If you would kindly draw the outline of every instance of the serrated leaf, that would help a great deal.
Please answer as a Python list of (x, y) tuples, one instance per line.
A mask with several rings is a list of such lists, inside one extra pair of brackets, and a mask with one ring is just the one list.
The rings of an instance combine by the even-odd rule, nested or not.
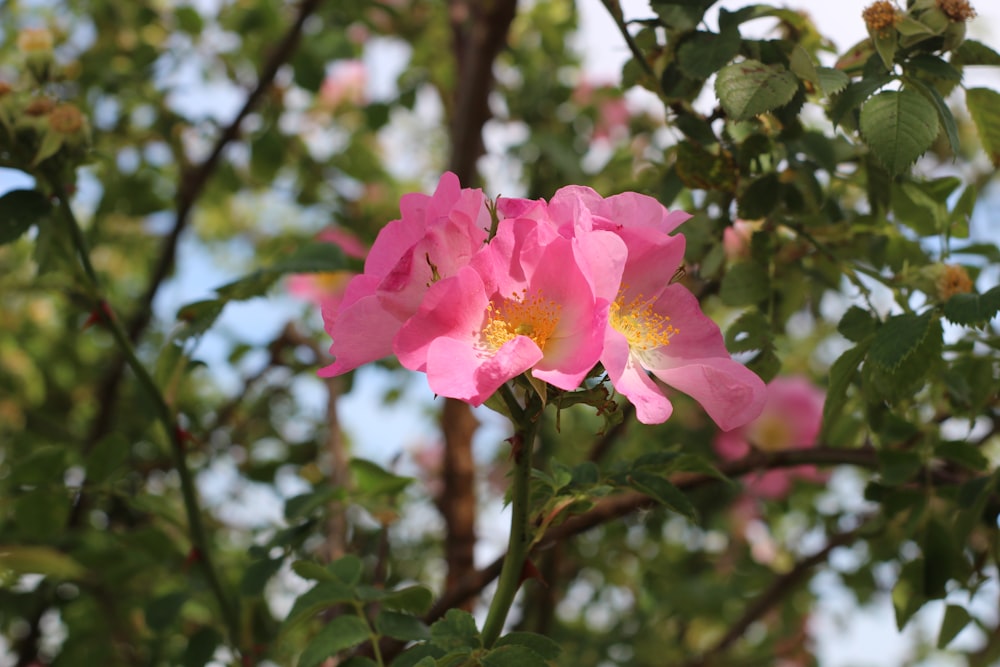
[(935, 455), (941, 458), (958, 464), (975, 471), (985, 471), (989, 464), (989, 459), (981, 452), (979, 448), (969, 442), (956, 441), (942, 443), (935, 448)]
[(819, 67), (817, 70), (818, 81), (820, 89), (825, 96), (831, 97), (843, 91), (850, 84), (850, 77), (840, 70), (826, 67)]
[(56, 579), (81, 579), (86, 573), (85, 568), (70, 556), (50, 547), (38, 546), (0, 545), (0, 573), (5, 571), (17, 574), (37, 574)]
[(433, 595), (429, 589), (418, 585), (414, 585), (398, 589), (388, 593), (382, 597), (381, 604), (386, 608), (413, 614), (423, 614), (428, 610), (433, 602)]
[(449, 652), (454, 650), (467, 648), (472, 649), (480, 648), (482, 644), (479, 632), (474, 619), (471, 614), (463, 610), (455, 609), (449, 609), (445, 616), (433, 624), (430, 629), (431, 637), (431, 643), (445, 651)]
[(732, 28), (719, 33), (705, 32), (694, 32), (684, 38), (677, 50), (677, 64), (682, 73), (686, 76), (693, 79), (706, 79), (728, 63), (738, 54), (740, 46), (740, 36), (737, 29)]
[(691, 0), (687, 2), (678, 2), (667, 0), (651, 0), (650, 5), (664, 25), (679, 31), (687, 31), (695, 29), (701, 21), (706, 10), (713, 4), (715, 0)]
[(155, 632), (159, 632), (168, 628), (178, 616), (181, 608), (188, 599), (188, 594), (183, 591), (169, 593), (154, 599), (147, 604), (145, 610), (145, 620), (148, 627)]
[(401, 492), (414, 481), (413, 478), (396, 475), (385, 470), (374, 462), (364, 459), (354, 458), (349, 461), (349, 467), (353, 478), (359, 490), (364, 493), (374, 495), (394, 495)]
[(297, 598), (283, 624), (283, 628), (287, 629), (312, 616), (319, 612), (341, 603), (348, 602), (355, 598), (354, 590), (350, 587), (340, 583), (330, 582), (320, 582)]
[(382, 610), (375, 619), (375, 626), (379, 634), (404, 641), (422, 641), (430, 638), (430, 630), (418, 617), (389, 610)]
[(773, 172), (764, 174), (753, 181), (738, 198), (738, 216), (746, 220), (754, 220), (766, 217), (773, 211), (780, 201), (781, 183), (777, 174)]
[(910, 314), (901, 314), (889, 318), (876, 334), (870, 350), (869, 359), (884, 370), (892, 371), (898, 368), (910, 355), (914, 353), (930, 332), (933, 318), (929, 312), (922, 315)]
[(838, 324), (837, 329), (839, 333), (849, 340), (856, 343), (866, 338), (877, 330), (878, 323), (871, 313), (857, 306), (852, 306), (845, 313)]
[(341, 651), (356, 645), (370, 638), (370, 631), (366, 623), (358, 617), (353, 615), (343, 615), (330, 620), (304, 650), (297, 663), (298, 667), (315, 667), (328, 658)]
[(878, 30), (876, 31), (868, 30), (875, 48), (887, 70), (893, 69), (895, 56), (899, 43), (899, 34), (894, 30)]
[(755, 262), (745, 261), (737, 264), (730, 268), (724, 276), (720, 286), (720, 297), (725, 304), (733, 307), (755, 305), (768, 297), (770, 293), (770, 280), (766, 268)]
[(856, 376), (858, 369), (868, 350), (870, 338), (847, 350), (832, 364), (829, 374), (829, 383), (823, 409), (823, 423), (821, 439), (825, 437), (833, 427), (835, 421), (839, 419), (847, 402), (847, 390)]
[(969, 624), (972, 619), (967, 610), (963, 607), (956, 605), (949, 604), (946, 608), (939, 631), (937, 642), (937, 648), (942, 650)]
[(828, 114), (835, 127), (842, 124), (846, 115), (856, 109), (877, 90), (885, 85), (890, 79), (883, 72), (878, 75), (864, 78), (857, 82), (851, 83), (835, 96)]
[(975, 40), (967, 39), (952, 53), (951, 63), (955, 65), (966, 66), (1000, 66), (1000, 54), (988, 46)]
[(907, 89), (897, 91), (887, 90), (876, 94), (866, 101), (861, 109), (859, 125), (862, 136), (876, 158), (892, 174), (900, 174), (907, 169), (931, 146), (939, 131), (938, 116), (934, 105), (918, 92)]
[(554, 660), (558, 658), (561, 653), (561, 648), (559, 644), (547, 637), (539, 634), (527, 632), (516, 631), (508, 634), (497, 640), (495, 647), (498, 648), (503, 646), (514, 645), (525, 646), (541, 657), (546, 660)]
[(950, 236), (954, 238), (968, 238), (969, 234), (969, 223), (977, 201), (978, 195), (978, 191), (975, 185), (970, 185), (965, 188), (949, 214), (947, 231)]
[(483, 667), (548, 667), (549, 663), (541, 656), (528, 647), (520, 644), (512, 644), (495, 648), (484, 655), (479, 660), (479, 664)]
[(727, 114), (735, 120), (744, 120), (777, 108), (791, 101), (799, 87), (799, 82), (797, 77), (781, 65), (767, 65), (759, 61), (750, 59), (729, 65), (719, 70), (715, 84), (716, 94)]
[(953, 295), (944, 305), (944, 315), (951, 323), (967, 326), (978, 326), (986, 324), (1000, 312), (1000, 286), (995, 286), (981, 295), (973, 293), (962, 293)]
[(725, 335), (726, 348), (733, 353), (765, 349), (773, 346), (773, 337), (770, 325), (766, 317), (757, 309), (751, 309), (740, 315), (727, 329)]
[(1000, 93), (986, 88), (973, 88), (966, 90), (966, 100), (969, 112), (973, 120), (985, 151), (995, 167), (1000, 167)]
[(642, 470), (633, 470), (628, 476), (629, 485), (652, 498), (661, 504), (692, 521), (697, 521), (697, 511), (688, 498), (677, 487), (662, 476)]
[(240, 588), (241, 594), (248, 597), (252, 597), (262, 595), (267, 583), (278, 571), (285, 560), (282, 558), (258, 560), (252, 563), (245, 570), (241, 581)]
[(43, 221), (50, 211), (51, 206), (47, 197), (37, 190), (19, 189), (10, 191), (0, 197), (0, 245), (12, 242), (25, 233), (30, 227)]
[(953, 153), (957, 153), (959, 146), (958, 128), (953, 114), (943, 98), (936, 88), (932, 85), (928, 85), (916, 79), (912, 79), (909, 84), (928, 99), (934, 106), (938, 115), (938, 119), (945, 132), (945, 134), (948, 139), (950, 148)]

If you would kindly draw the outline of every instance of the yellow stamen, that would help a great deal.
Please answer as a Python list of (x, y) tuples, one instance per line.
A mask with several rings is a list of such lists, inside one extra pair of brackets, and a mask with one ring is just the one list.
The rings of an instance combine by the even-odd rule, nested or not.
[(491, 351), (496, 351), (507, 342), (520, 335), (530, 337), (544, 352), (545, 344), (554, 332), (560, 316), (561, 306), (553, 301), (545, 299), (540, 292), (528, 298), (525, 289), (519, 294), (515, 293), (509, 298), (503, 299), (498, 303), (490, 302), (488, 310), (488, 321), (482, 331), (482, 339), (485, 347)]
[(668, 345), (671, 337), (680, 332), (670, 322), (670, 317), (655, 312), (653, 308), (654, 299), (645, 299), (641, 294), (626, 303), (624, 293), (620, 291), (615, 301), (610, 306), (609, 319), (611, 326), (626, 337), (631, 348), (644, 351)]

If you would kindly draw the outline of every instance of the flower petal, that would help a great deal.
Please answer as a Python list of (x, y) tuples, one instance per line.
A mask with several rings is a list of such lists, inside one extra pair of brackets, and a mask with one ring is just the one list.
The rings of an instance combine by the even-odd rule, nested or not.
[(672, 404), (651, 379), (632, 354), (626, 337), (615, 330), (608, 328), (601, 360), (612, 384), (617, 392), (625, 396), (635, 406), (637, 419), (644, 424), (664, 423), (672, 415)]
[(696, 399), (720, 428), (727, 431), (746, 424), (760, 415), (766, 399), (766, 387), (760, 378), (750, 370), (730, 358), (713, 357), (701, 359), (684, 359), (681, 364), (670, 367), (648, 367), (658, 379)]

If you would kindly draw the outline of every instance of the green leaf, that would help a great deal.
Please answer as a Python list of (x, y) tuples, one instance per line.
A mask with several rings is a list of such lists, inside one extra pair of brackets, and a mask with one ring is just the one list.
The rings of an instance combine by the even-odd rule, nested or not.
[(370, 638), (370, 631), (366, 623), (356, 615), (342, 615), (331, 620), (313, 639), (304, 650), (297, 663), (298, 667), (315, 667), (328, 658), (343, 650), (356, 645)]
[[(53, 548), (44, 546), (0, 545), (0, 573), (7, 571), (16, 574), (38, 574), (55, 579), (82, 579), (86, 572), (85, 568), (71, 557)], [(5, 578), (0, 575), (0, 582)]]
[(967, 626), (972, 619), (967, 610), (963, 607), (956, 605), (949, 604), (946, 608), (939, 631), (937, 642), (937, 648), (941, 650), (945, 649), (950, 642)]
[(738, 29), (732, 28), (718, 34), (710, 32), (694, 32), (684, 37), (678, 48), (676, 53), (678, 67), (685, 76), (694, 79), (706, 79), (728, 63), (738, 54), (740, 46), (740, 35)]
[(664, 505), (673, 511), (693, 521), (697, 521), (697, 511), (688, 498), (674, 485), (663, 476), (642, 470), (633, 470), (628, 477), (629, 484), (637, 490), (648, 495), (658, 502)]
[(859, 342), (875, 332), (878, 322), (869, 311), (863, 309), (857, 306), (852, 306), (845, 313), (838, 324), (837, 329), (839, 333), (849, 340), (856, 343)]
[(129, 440), (120, 433), (113, 433), (100, 440), (87, 455), (86, 464), (86, 478), (88, 483), (96, 485), (101, 484), (121, 475), (128, 460), (131, 448)]
[(159, 632), (168, 628), (177, 617), (182, 607), (188, 598), (188, 593), (183, 591), (177, 591), (155, 598), (147, 604), (145, 611), (146, 624), (155, 632)]
[(898, 47), (898, 33), (894, 30), (889, 30), (871, 31), (870, 29), (869, 33), (876, 50), (883, 62), (887, 70), (891, 70), (894, 66), (895, 55)]
[(890, 317), (876, 334), (870, 352), (870, 360), (884, 370), (892, 371), (898, 368), (910, 355), (914, 353), (931, 331), (931, 325), (934, 320), (932, 313), (928, 312), (922, 315), (910, 314), (903, 314)]
[(1000, 93), (986, 88), (973, 88), (966, 90), (966, 101), (969, 112), (977, 129), (983, 148), (995, 167), (1000, 167)]
[(765, 300), (770, 295), (770, 282), (766, 268), (755, 262), (745, 261), (732, 266), (724, 276), (720, 286), (720, 297), (725, 304), (734, 307), (755, 305)]
[(0, 197), (0, 245), (9, 243), (17, 239), (33, 225), (40, 224), (50, 212), (51, 206), (47, 197), (42, 193), (35, 190), (20, 189), (9, 191)]
[(291, 627), (323, 610), (342, 603), (354, 600), (356, 596), (354, 589), (341, 583), (327, 582), (321, 582), (298, 597), (283, 624), (284, 630)]
[(843, 91), (850, 84), (850, 79), (848, 75), (841, 71), (836, 69), (825, 67), (819, 67), (817, 70), (818, 80), (820, 89), (825, 96), (831, 97)]
[(955, 65), (962, 66), (1000, 66), (1000, 53), (998, 53), (990, 47), (980, 42), (970, 39), (966, 39), (952, 54), (951, 62)]
[(474, 619), (471, 614), (463, 610), (452, 608), (445, 615), (431, 626), (431, 642), (436, 646), (447, 652), (465, 648), (476, 649), (482, 646), (481, 638)]
[(242, 578), (240, 586), (240, 591), (242, 595), (249, 597), (253, 597), (262, 595), (267, 583), (280, 569), (284, 559), (279, 557), (274, 559), (265, 559), (256, 561), (247, 566)]
[(989, 459), (973, 444), (961, 441), (950, 441), (939, 444), (935, 449), (935, 456), (958, 464), (975, 471), (984, 472), (989, 464)]
[(558, 658), (562, 651), (560, 645), (548, 637), (535, 633), (515, 631), (508, 634), (500, 638), (495, 645), (496, 648), (509, 645), (520, 645), (528, 648), (541, 657), (546, 660), (554, 660)]
[(321, 486), (314, 491), (289, 498), (285, 503), (284, 516), (287, 521), (305, 517), (332, 501), (343, 497), (344, 493), (343, 489), (336, 487)]
[(511, 645), (499, 646), (480, 657), (480, 664), (484, 667), (549, 667), (549, 663), (541, 656), (528, 647), (520, 644), (509, 644)]
[(430, 638), (429, 628), (418, 618), (411, 615), (389, 610), (382, 610), (375, 619), (375, 626), (379, 635), (386, 636), (405, 641), (422, 641)]
[(706, 10), (713, 4), (715, 0), (689, 0), (685, 2), (680, 2), (668, 0), (652, 0), (650, 4), (652, 8), (657, 14), (661, 22), (667, 27), (680, 31), (689, 31), (695, 29), (701, 21)]
[(218, 299), (210, 299), (186, 304), (177, 311), (176, 319), (183, 323), (183, 327), (175, 339), (181, 341), (204, 334), (215, 322), (224, 309), (226, 301)]
[(414, 614), (423, 614), (429, 609), (433, 602), (433, 595), (429, 589), (418, 585), (414, 585), (395, 590), (384, 595), (381, 602), (384, 607), (398, 611)]
[(359, 491), (366, 494), (375, 495), (394, 495), (401, 492), (414, 481), (413, 478), (400, 476), (390, 473), (371, 461), (354, 457), (349, 463), (350, 470)]
[[(851, 83), (841, 92), (835, 96), (829, 112), (830, 119), (835, 127), (842, 124), (846, 116), (856, 109), (876, 91), (890, 81), (889, 77), (882, 72), (877, 75), (866, 77), (857, 82)], [(853, 122), (849, 125), (853, 127)]]
[(221, 634), (212, 627), (203, 627), (193, 635), (189, 639), (181, 660), (182, 667), (203, 667), (212, 660), (217, 648), (223, 641)]
[(761, 62), (750, 59), (726, 66), (718, 72), (715, 84), (716, 94), (728, 115), (735, 120), (745, 120), (787, 104), (794, 96), (799, 86), (798, 78), (781, 65), (767, 65)]
[(948, 223), (946, 231), (952, 238), (968, 238), (969, 234), (969, 223), (975, 207), (978, 195), (978, 190), (975, 185), (970, 184), (966, 187), (950, 212), (948, 218)]
[(847, 350), (832, 364), (829, 374), (829, 383), (823, 409), (823, 423), (821, 439), (825, 439), (836, 421), (840, 418), (847, 401), (847, 390), (856, 377), (858, 369), (868, 350), (871, 338), (867, 338), (856, 346)]
[(889, 486), (897, 486), (908, 482), (920, 471), (922, 464), (920, 457), (912, 451), (880, 450), (877, 454), (880, 465), (879, 469), (883, 483)]
[(906, 170), (931, 146), (939, 131), (937, 112), (933, 104), (920, 94), (908, 89), (897, 91), (883, 91), (873, 96), (862, 105), (859, 125), (862, 136), (877, 159), (892, 174), (899, 174)]
[(994, 318), (1000, 310), (1000, 286), (995, 286), (981, 295), (974, 293), (961, 293), (953, 295), (944, 305), (944, 315), (951, 323), (967, 326), (980, 326), (984, 325)]
[(754, 220), (766, 217), (773, 211), (780, 201), (781, 184), (778, 174), (769, 171), (751, 182), (739, 197), (738, 202), (738, 217), (748, 220)]
[(347, 269), (347, 263), (343, 251), (334, 244), (312, 241), (302, 245), (283, 259), (239, 279), (218, 287), (216, 291), (224, 301), (245, 300), (264, 295), (281, 276), (293, 273), (313, 273), (332, 272)]
[(352, 554), (347, 554), (328, 564), (326, 568), (338, 581), (347, 585), (355, 585), (359, 583), (361, 579), (363, 568), (363, 562), (359, 557)]
[(938, 119), (942, 126), (948, 139), (950, 148), (953, 153), (957, 153), (959, 146), (958, 128), (953, 114), (942, 96), (934, 86), (928, 85), (917, 79), (911, 79), (909, 85), (914, 88), (933, 104), (938, 115)]
[(759, 309), (749, 309), (742, 314), (726, 329), (725, 340), (726, 348), (733, 353), (746, 352), (768, 348), (773, 346), (773, 339), (770, 325), (767, 319)]

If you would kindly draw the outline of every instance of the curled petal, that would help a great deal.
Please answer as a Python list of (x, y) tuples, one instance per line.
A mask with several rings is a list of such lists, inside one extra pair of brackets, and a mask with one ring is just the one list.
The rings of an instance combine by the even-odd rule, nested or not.
[(750, 370), (730, 358), (713, 357), (702, 359), (685, 359), (682, 364), (671, 367), (650, 368), (654, 375), (665, 383), (687, 394), (699, 402), (713, 420), (721, 429), (726, 431), (745, 425), (761, 414), (766, 397), (766, 388), (761, 379)]

